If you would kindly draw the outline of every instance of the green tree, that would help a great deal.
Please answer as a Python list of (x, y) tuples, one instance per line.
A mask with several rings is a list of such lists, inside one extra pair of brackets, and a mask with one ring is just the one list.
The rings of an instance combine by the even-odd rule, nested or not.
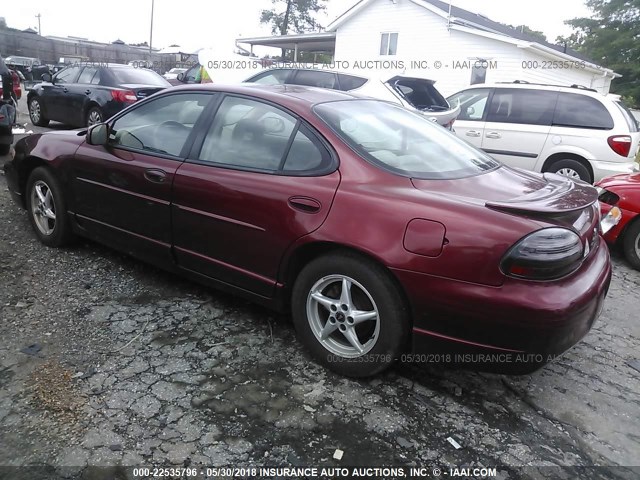
[[(270, 24), (273, 35), (286, 35), (290, 33), (302, 33), (321, 30), (322, 26), (316, 21), (315, 16), (326, 9), (326, 0), (272, 0), (273, 7), (269, 10), (261, 10), (260, 22), (264, 24)], [(282, 57), (285, 58), (285, 49), (282, 49)]]
[(557, 41), (581, 52), (591, 58), (596, 62), (621, 74), (622, 78), (615, 79), (612, 84), (612, 92), (622, 95), (625, 100), (633, 106), (640, 107), (640, 0), (587, 0), (586, 5), (594, 14), (588, 18), (578, 18), (565, 22), (573, 28), (573, 33), (567, 37), (559, 37)]

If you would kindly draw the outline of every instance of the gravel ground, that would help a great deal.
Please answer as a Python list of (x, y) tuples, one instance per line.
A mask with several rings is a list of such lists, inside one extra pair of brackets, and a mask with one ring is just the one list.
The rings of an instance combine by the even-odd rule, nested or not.
[[(640, 478), (640, 372), (629, 364), (640, 357), (640, 327), (637, 310), (640, 300), (640, 275), (614, 254), (614, 280), (602, 315), (588, 336), (559, 360), (530, 376), (514, 377), (453, 370), (427, 365), (401, 365), (374, 379), (357, 381), (336, 376), (313, 363), (297, 342), (290, 321), (244, 301), (193, 284), (87, 241), (61, 251), (44, 247), (35, 240), (25, 212), (10, 200), (4, 176), (0, 176), (0, 469), (0, 478), (48, 478), (132, 478), (130, 471), (105, 477), (107, 470), (92, 470), (87, 466), (350, 466), (391, 465), (436, 467), (452, 477), (454, 467), (497, 467), (498, 478), (629, 478)], [(600, 467), (571, 472), (556, 467)], [(345, 452), (341, 460), (333, 459), (336, 448)], [(446, 440), (450, 436), (462, 446), (458, 450)]]

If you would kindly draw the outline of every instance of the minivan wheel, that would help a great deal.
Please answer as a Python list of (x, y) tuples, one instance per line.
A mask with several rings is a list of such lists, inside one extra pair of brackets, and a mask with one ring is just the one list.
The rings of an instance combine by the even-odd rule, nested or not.
[(40, 241), (44, 244), (51, 247), (60, 247), (69, 243), (73, 238), (73, 234), (67, 214), (66, 205), (59, 182), (52, 172), (45, 167), (37, 167), (30, 175), (27, 182), (26, 195), (27, 209), (32, 226)]
[(628, 228), (624, 235), (623, 246), (625, 256), (634, 269), (640, 270), (640, 218), (637, 218)]
[(32, 124), (36, 126), (47, 127), (49, 124), (49, 120), (44, 117), (41, 101), (37, 97), (33, 97), (29, 102), (29, 113)]
[(364, 377), (374, 375), (389, 367), (397, 358), (405, 344), (409, 331), (409, 314), (404, 299), (389, 273), (380, 265), (354, 254), (342, 253), (321, 257), (311, 262), (301, 271), (295, 283), (292, 296), (292, 306), (293, 322), (300, 339), (318, 362), (339, 374), (354, 377)]
[(583, 164), (578, 161), (570, 159), (560, 160), (555, 162), (548, 168), (548, 172), (554, 173), (574, 179), (582, 180), (588, 183), (594, 182), (588, 170)]

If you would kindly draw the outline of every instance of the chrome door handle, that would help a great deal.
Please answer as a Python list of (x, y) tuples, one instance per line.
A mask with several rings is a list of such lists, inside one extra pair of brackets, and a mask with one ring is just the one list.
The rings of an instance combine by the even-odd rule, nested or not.
[(497, 139), (501, 138), (501, 135), (497, 132), (490, 132), (486, 134), (486, 137), (489, 138), (493, 139)]
[(466, 136), (473, 137), (480, 137), (481, 135), (481, 133), (477, 131), (471, 130), (465, 133)]

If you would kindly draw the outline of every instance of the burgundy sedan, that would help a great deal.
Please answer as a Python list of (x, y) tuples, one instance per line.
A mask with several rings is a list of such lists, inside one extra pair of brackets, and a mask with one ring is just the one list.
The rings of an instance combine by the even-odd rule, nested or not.
[(365, 376), (380, 372), (398, 358), (468, 362), (484, 369), (487, 358), (494, 368), (532, 370), (571, 347), (587, 333), (600, 312), (610, 282), (611, 268), (607, 245), (601, 241), (596, 188), (551, 174), (541, 175), (504, 166), (423, 117), (395, 105), (342, 92), (297, 86), (193, 85), (163, 91), (84, 131), (67, 131), (28, 136), (16, 144), (15, 158), (5, 166), (11, 194), (27, 211), (37, 237), (47, 246), (62, 247), (78, 235), (98, 241), (158, 266), (292, 314), (298, 336), (317, 361), (344, 375)]

